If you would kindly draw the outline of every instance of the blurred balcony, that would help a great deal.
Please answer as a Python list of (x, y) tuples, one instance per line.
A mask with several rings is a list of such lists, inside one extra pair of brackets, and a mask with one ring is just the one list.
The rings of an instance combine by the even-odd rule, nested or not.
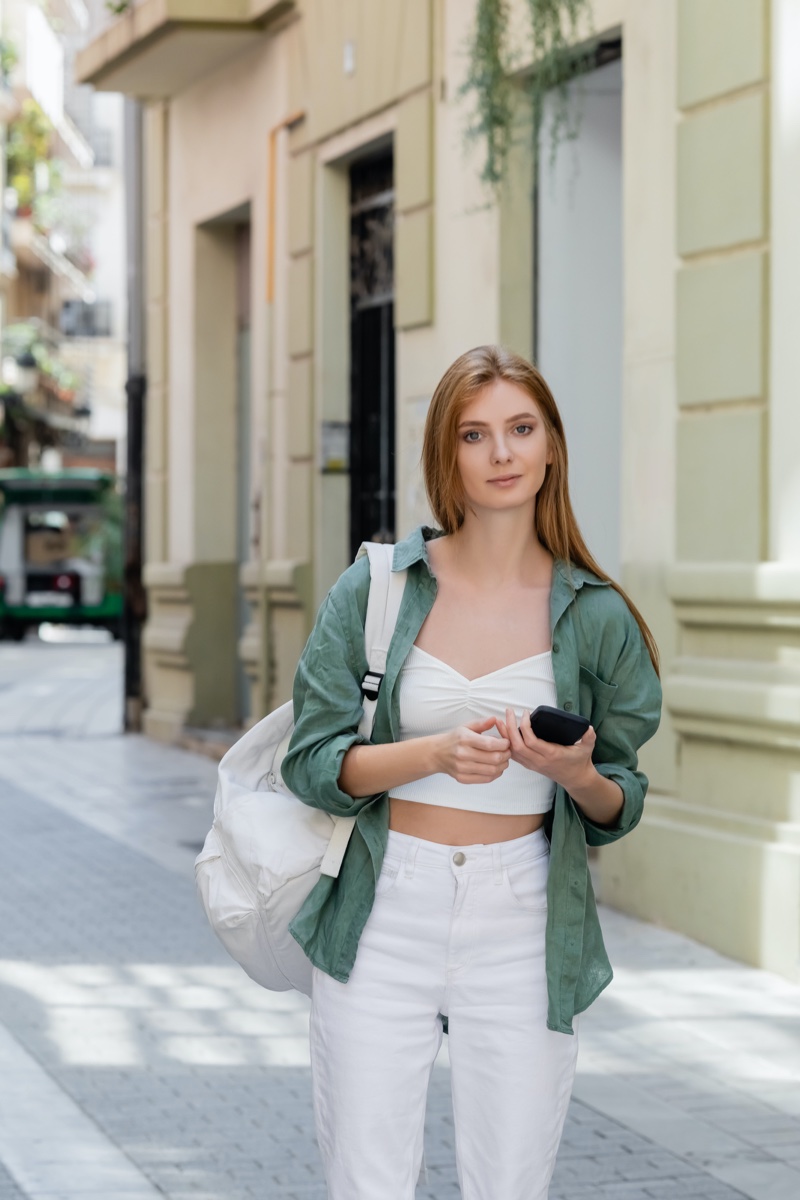
[(30, 217), (17, 217), (12, 221), (10, 235), (10, 248), (16, 258), (17, 264), (21, 267), (39, 271), (47, 269), (68, 282), (77, 297), (83, 301), (92, 302), (95, 298), (93, 286), (85, 274), (65, 255), (52, 247), (49, 240), (36, 229)]
[(268, 28), (294, 8), (294, 0), (136, 0), (127, 11), (117, 18), (79, 53), (76, 62), (76, 79), (100, 90), (118, 92), (143, 99), (164, 98), (178, 93), (257, 42)]
[(66, 299), (62, 305), (59, 322), (60, 331), (65, 337), (78, 339), (95, 338), (111, 338), (113, 333), (112, 307), (110, 301), (96, 301), (92, 303), (75, 299)]
[(4, 79), (0, 78), (0, 124), (5, 125), (9, 123), (17, 114), (19, 110), (19, 105), (16, 98)]
[[(81, 20), (89, 21), (83, 0), (54, 0), (47, 10), (34, 4), (12, 6), (8, 14), (9, 37), (17, 52), (19, 58), (0, 88), (0, 121), (11, 121), (26, 97), (34, 99), (53, 127), (57, 137), (56, 150), (61, 157), (83, 169), (91, 168), (94, 158), (91, 146), (64, 109), (65, 55), (63, 42), (64, 30), (70, 27), (82, 31)], [(56, 20), (57, 30), (49, 18)]]

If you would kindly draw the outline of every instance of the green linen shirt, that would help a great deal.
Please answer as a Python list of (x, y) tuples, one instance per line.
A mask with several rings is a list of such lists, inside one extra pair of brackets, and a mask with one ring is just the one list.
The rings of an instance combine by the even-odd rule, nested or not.
[[(550, 603), (553, 669), (559, 706), (589, 718), (597, 734), (593, 758), (597, 771), (620, 784), (625, 802), (614, 827), (599, 826), (586, 817), (560, 785), (544, 827), (550, 841), (546, 951), (549, 1029), (570, 1034), (573, 1016), (587, 1008), (613, 977), (603, 942), (587, 861), (587, 847), (611, 843), (633, 829), (641, 818), (648, 780), (637, 768), (637, 749), (655, 733), (660, 719), (661, 688), (638, 626), (622, 596), (588, 570), (555, 560)], [(361, 682), (368, 668), (363, 639), (370, 579), (368, 558), (360, 558), (343, 573), (324, 600), (298, 666), (293, 693), (295, 728), (281, 769), (285, 783), (304, 802), (333, 814), (357, 818), (338, 878), (320, 877), (289, 929), (314, 966), (346, 983), (354, 963), (361, 934), (370, 913), (387, 841), (389, 807), (388, 792), (353, 799), (338, 786), (343, 757), (351, 745), (366, 741), (357, 731), (362, 712)], [(399, 724), (399, 672), (436, 597), (437, 585), (428, 560), (426, 541), (442, 533), (422, 526), (394, 548), (392, 570), (409, 572), (379, 696), (371, 742), (377, 744), (395, 741)]]

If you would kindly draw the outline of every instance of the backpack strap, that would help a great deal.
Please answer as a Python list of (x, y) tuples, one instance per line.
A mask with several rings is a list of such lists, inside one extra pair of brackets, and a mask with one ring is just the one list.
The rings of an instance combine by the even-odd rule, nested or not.
[[(366, 542), (359, 548), (357, 559), (368, 554), (370, 562), (370, 585), (365, 625), (365, 647), (368, 664), (368, 670), (362, 682), (362, 697), (363, 711), (358, 732), (367, 739), (371, 738), (379, 693), (385, 674), (387, 655), (395, 629), (407, 577), (407, 571), (392, 572), (394, 545)], [(356, 821), (356, 817), (337, 817), (335, 821), (334, 831), (321, 864), (321, 874), (337, 877)]]
[(365, 647), (369, 668), (362, 682), (363, 715), (358, 730), (369, 739), (372, 732), (377, 701), (385, 673), (388, 651), (394, 632), (408, 572), (392, 572), (394, 546), (376, 543), (362, 543), (356, 559), (368, 554), (370, 561), (370, 588), (365, 625)]

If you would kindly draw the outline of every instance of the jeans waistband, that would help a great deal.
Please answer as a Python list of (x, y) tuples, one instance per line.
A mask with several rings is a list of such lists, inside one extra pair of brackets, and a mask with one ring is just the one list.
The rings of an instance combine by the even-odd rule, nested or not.
[(386, 857), (403, 860), (408, 864), (451, 870), (454, 862), (461, 873), (496, 870), (498, 866), (507, 866), (540, 858), (549, 854), (549, 843), (543, 829), (539, 828), (528, 835), (496, 843), (452, 846), (417, 838), (394, 830), (388, 830)]

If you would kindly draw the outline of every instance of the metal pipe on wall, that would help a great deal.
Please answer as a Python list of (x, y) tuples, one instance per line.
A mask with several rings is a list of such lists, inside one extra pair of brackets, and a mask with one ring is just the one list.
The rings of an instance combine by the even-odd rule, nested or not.
[(146, 614), (146, 595), (142, 581), (144, 429), (146, 386), (144, 316), (143, 144), (143, 117), (141, 104), (126, 97), (124, 119), (124, 156), (126, 211), (128, 372), (126, 381), (127, 405), (127, 440), (125, 500), (123, 602), (124, 674), (124, 723), (126, 732), (134, 732), (141, 728), (142, 702), (141, 633)]

